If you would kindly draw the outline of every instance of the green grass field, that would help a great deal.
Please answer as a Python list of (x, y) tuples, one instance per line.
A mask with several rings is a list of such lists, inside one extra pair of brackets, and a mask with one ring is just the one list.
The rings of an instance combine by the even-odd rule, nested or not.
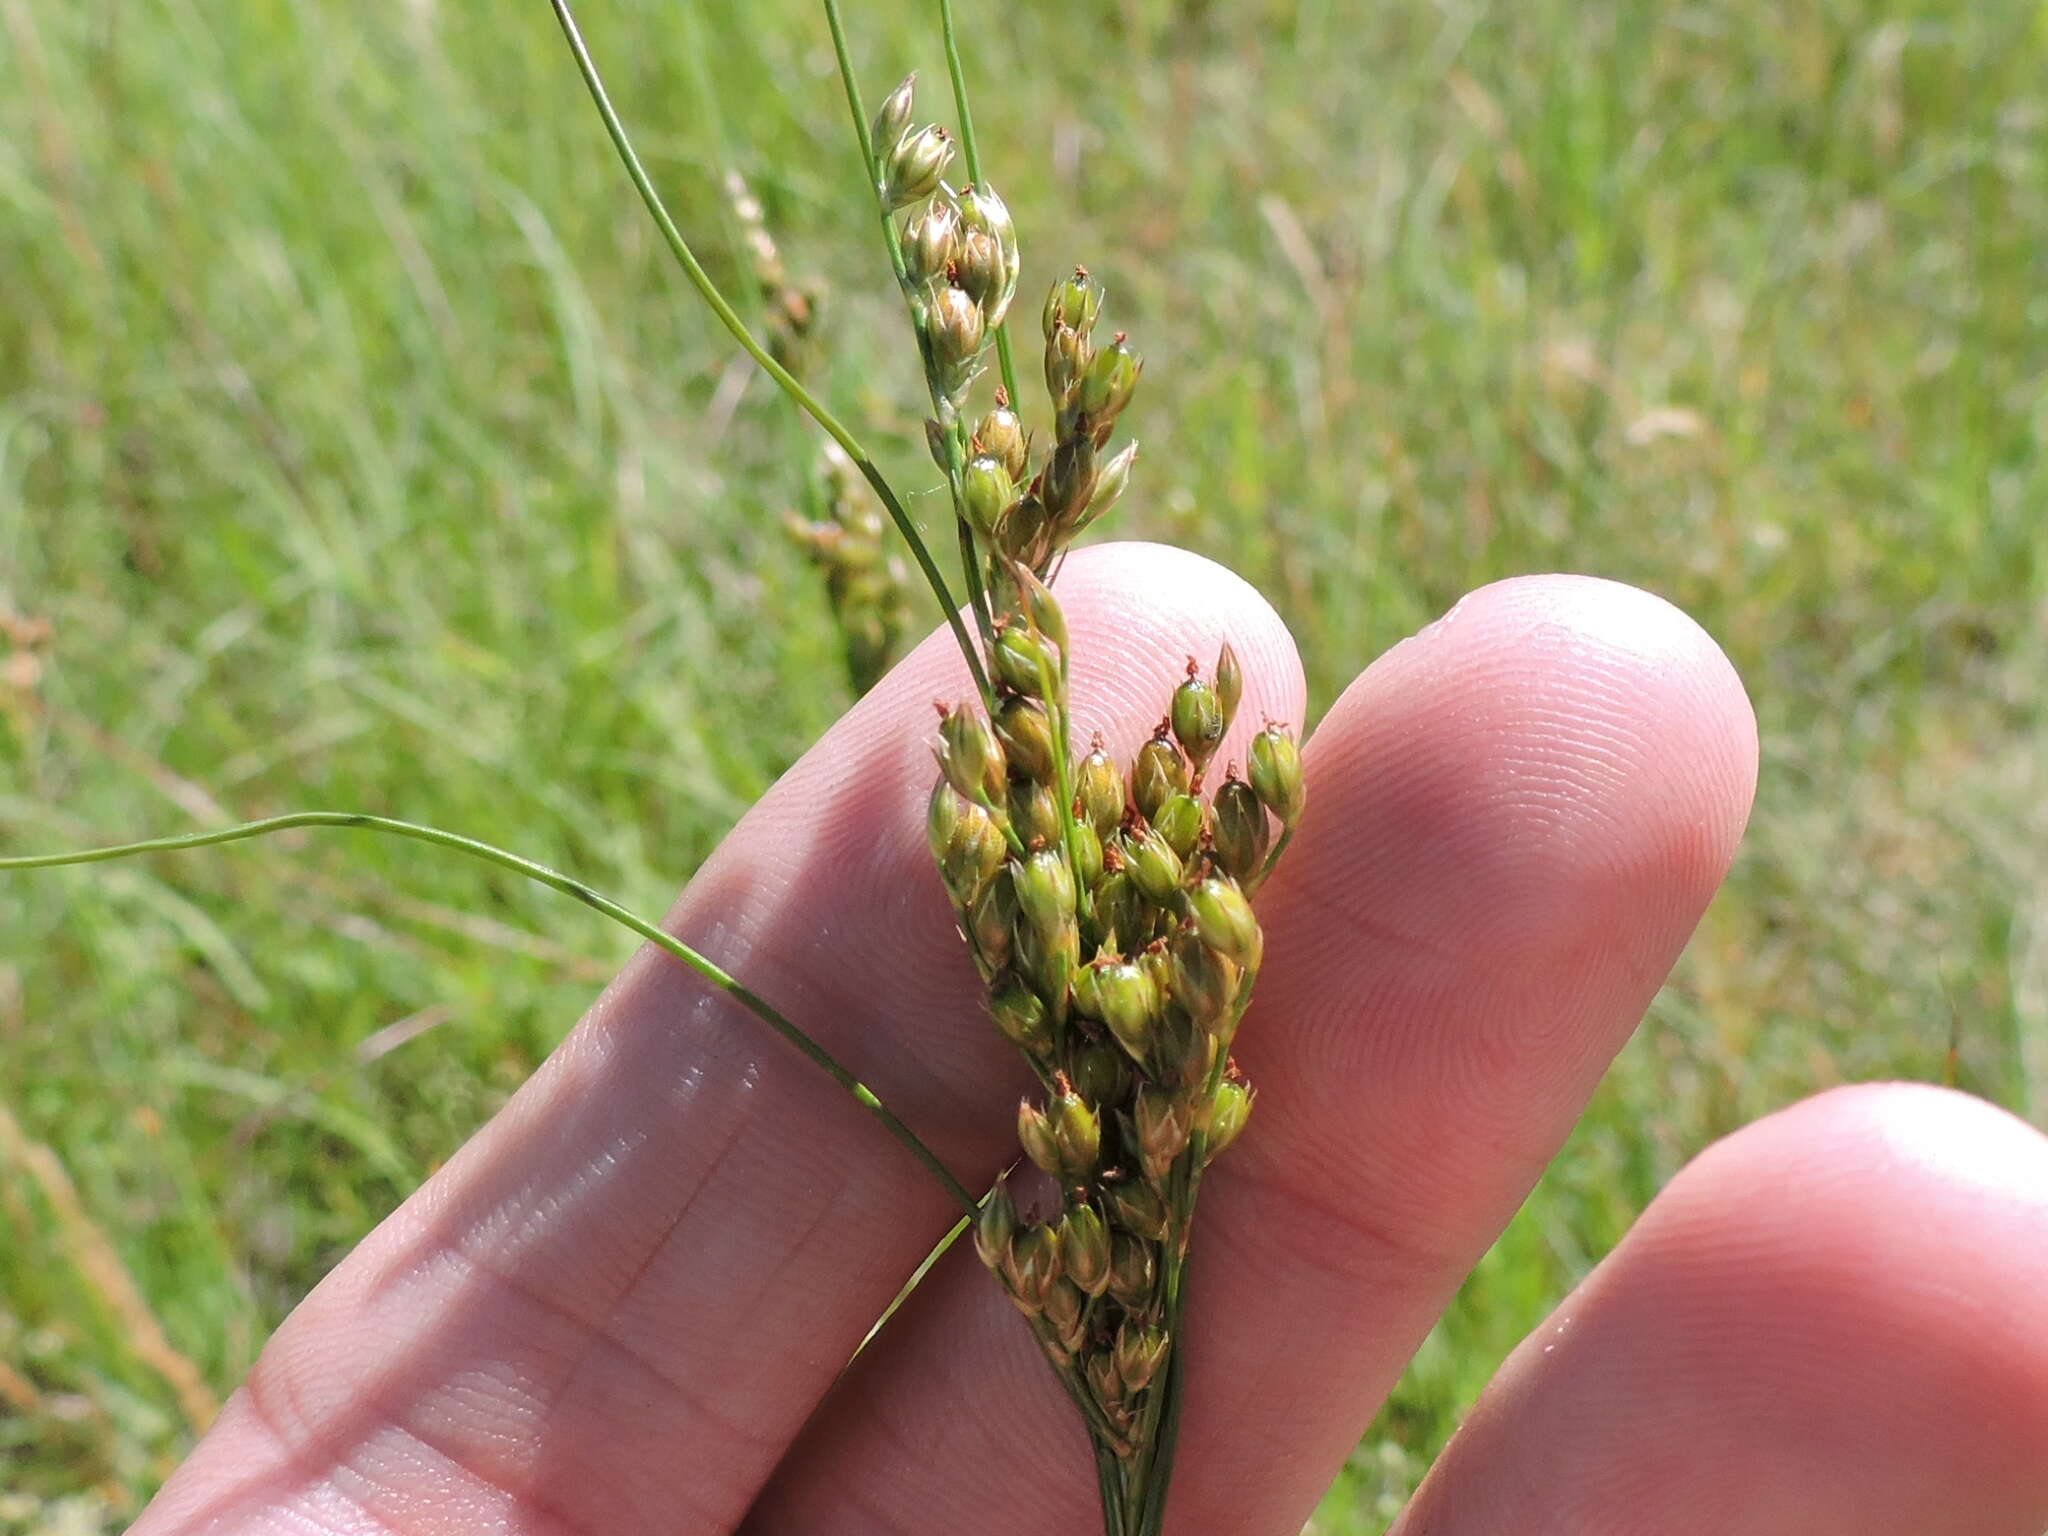
[[(1747, 850), (1678, 973), (1560, 1160), (1425, 1348), (1311, 1529), (1336, 1536), (1380, 1530), (1511, 1343), (1591, 1265), (1686, 1158), (1751, 1117), (1843, 1079), (1940, 1076), (2048, 1121), (2048, 7), (2035, 0), (1617, 0), (964, 4), (983, 155), (1020, 221), (1028, 299), (1077, 258), (1100, 273), (1150, 364), (1131, 422), (1146, 451), (1115, 531), (1183, 542), (1243, 569), (1299, 636), (1319, 711), (1366, 660), (1481, 581), (1559, 567), (1630, 579), (1687, 606), (1734, 656), (1762, 716), (1764, 776)], [(314, 805), (377, 810), (491, 838), (657, 911), (735, 818), (848, 701), (814, 575), (779, 529), (814, 445), (683, 286), (618, 174), (544, 5), (0, 1), (0, 851), (118, 840)], [(0, 884), (0, 1532), (119, 1530), (296, 1299), (518, 1086), (630, 947), (588, 912), (431, 849), (314, 835)], [(819, 384), (935, 519), (914, 361), (863, 199), (821, 13), (806, 3), (588, 3), (585, 26), (659, 178), (719, 279), (745, 289), (722, 174), (750, 177), (795, 269), (829, 283)], [(849, 6), (869, 89), (914, 66), (944, 77), (930, 6)]]

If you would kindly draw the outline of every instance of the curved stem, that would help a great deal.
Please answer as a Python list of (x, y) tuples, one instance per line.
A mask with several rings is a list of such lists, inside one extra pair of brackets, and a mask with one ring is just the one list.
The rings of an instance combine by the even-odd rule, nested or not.
[(101, 862), (149, 853), (182, 851), (238, 841), (301, 827), (329, 827), (371, 830), (449, 848), (502, 867), (573, 898), (666, 951), (747, 1008), (836, 1081), (935, 1177), (971, 1217), (979, 1204), (932, 1151), (870, 1089), (784, 1015), (712, 961), (651, 922), (572, 877), (489, 844), (440, 829), (380, 816), (352, 812), (310, 811), (283, 815), (209, 831), (56, 854), (0, 857), (0, 870), (43, 868)]
[[(958, 42), (952, 0), (939, 0), (941, 27), (962, 147), (970, 179), (978, 187), (983, 179)], [(1000, 372), (1009, 397), (1013, 403), (1021, 401), (1006, 322), (994, 327)]]
[(903, 505), (863, 446), (835, 416), (765, 350), (698, 262), (650, 180), (607, 93), (566, 0), (550, 2), (613, 145), (629, 177), (671, 251), (703, 299), (751, 358), (839, 444), (875, 491), (912, 552), (984, 696), (989, 692), (986, 674), (943, 577)]

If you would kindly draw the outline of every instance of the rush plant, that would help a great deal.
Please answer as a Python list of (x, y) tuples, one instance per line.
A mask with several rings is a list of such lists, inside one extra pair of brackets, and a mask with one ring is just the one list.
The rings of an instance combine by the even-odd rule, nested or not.
[(571, 877), (471, 838), (384, 817), (314, 810), (194, 835), (0, 861), (19, 870), (222, 844), (297, 827), (345, 828), (402, 836), (486, 860), (575, 898), (658, 946), (738, 1001), (837, 1081), (946, 1188), (972, 1223), (978, 1256), (1019, 1310), (1092, 1439), (1106, 1536), (1156, 1536), (1165, 1521), (1185, 1379), (1187, 1271), (1204, 1169), (1244, 1131), (1255, 1097), (1230, 1051), (1262, 965), (1263, 935), (1250, 903), (1299, 826), (1304, 785), (1294, 736), (1267, 720), (1242, 765), (1219, 760), (1246, 685), (1230, 645), (1160, 701), (1160, 725), (1127, 763), (1075, 737), (1071, 711), (1072, 639), (1057, 594), (1060, 565), (1073, 540), (1117, 505), (1134, 473), (1138, 444), (1119, 435), (1145, 365), (1125, 333), (1105, 323), (1105, 289), (1082, 265), (1054, 282), (1037, 310), (1045, 403), (1034, 413), (1019, 385), (1010, 326), (1022, 271), (1016, 221), (980, 163), (948, 2), (939, 5), (958, 130), (920, 120), (914, 75), (870, 107), (855, 77), (837, 4), (824, 3), (864, 174), (927, 388), (926, 442), (951, 506), (963, 602), (865, 447), (800, 379), (813, 298), (789, 282), (744, 185), (732, 188), (768, 313), (767, 341), (755, 336), (704, 270), (643, 169), (564, 0), (551, 4), (626, 172), (692, 284), (751, 357), (828, 434), (820, 516), (798, 530), (824, 567), (857, 687), (877, 676), (902, 630), (902, 570), (883, 546), (880, 508), (902, 537), (963, 657), (973, 694), (940, 706), (927, 826), (930, 852), (985, 990), (986, 1017), (959, 1026), (997, 1029), (1020, 1051), (1038, 1086), (1016, 1109), (1017, 1164), (979, 1199), (865, 1085), (763, 997), (653, 923)]

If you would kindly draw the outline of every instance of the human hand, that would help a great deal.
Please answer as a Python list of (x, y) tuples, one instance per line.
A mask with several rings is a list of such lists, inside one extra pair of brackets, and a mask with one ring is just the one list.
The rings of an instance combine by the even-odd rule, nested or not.
[[(453, 1532), (1086, 1532), (1096, 1520), (1086, 1438), (1011, 1304), (960, 1244), (842, 1378), (847, 1357), (956, 1212), (928, 1177), (821, 1073), (679, 965), (643, 952), (504, 1111), (310, 1295), (136, 1531)], [(1739, 682), (1707, 637), (1663, 602), (1613, 584), (1546, 576), (1491, 586), (1373, 665), (1333, 708), (1303, 752), (1311, 787), (1305, 829), (1260, 900), (1268, 960), (1236, 1048), (1262, 1092), (1250, 1130), (1206, 1180), (1193, 1268), (1186, 1418), (1170, 1530), (1284, 1536), (1298, 1529), (1425, 1332), (1541, 1173), (1674, 960), (1733, 856), (1754, 785), (1755, 731)], [(1581, 1289), (1513, 1356), (1402, 1522), (1403, 1533), (2039, 1533), (2048, 1507), (2048, 1141), (1985, 1104), (1927, 1088), (1839, 1090), (1740, 1132), (1689, 1167)], [(768, 794), (692, 881), (669, 925), (817, 1035), (977, 1189), (1009, 1161), (1022, 1068), (991, 1025), (923, 843), (930, 700), (967, 691), (944, 634), (903, 664)], [(1125, 753), (1147, 734), (1185, 658), (1234, 643), (1249, 681), (1238, 732), (1303, 716), (1301, 670), (1279, 619), (1234, 576), (1183, 552), (1127, 544), (1077, 552), (1059, 586), (1075, 644), (1076, 723)]]

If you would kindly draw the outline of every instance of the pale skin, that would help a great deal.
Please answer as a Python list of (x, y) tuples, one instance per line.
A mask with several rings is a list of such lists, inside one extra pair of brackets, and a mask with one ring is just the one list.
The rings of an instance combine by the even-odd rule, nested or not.
[[(956, 1212), (931, 1178), (812, 1066), (668, 958), (638, 957), (519, 1096), (307, 1298), (135, 1530), (432, 1533), (1045, 1533), (1097, 1529), (1084, 1435), (1009, 1305), (963, 1243), (843, 1377), (863, 1333)], [(1251, 1127), (1205, 1184), (1192, 1284), (1188, 1411), (1170, 1532), (1293, 1536), (1456, 1286), (1537, 1180), (1678, 954), (1733, 858), (1754, 789), (1757, 737), (1743, 688), (1709, 638), (1661, 600), (1606, 582), (1539, 576), (1486, 588), (1366, 670), (1307, 743), (1308, 821), (1259, 905), (1269, 957), (1236, 1051), (1261, 1092)], [(2048, 1140), (1990, 1106), (1933, 1088), (1874, 1085), (1823, 1094), (1735, 1134), (1683, 1171), (1628, 1238), (1507, 1363), (1402, 1520), (1401, 1536), (1578, 1533), (2041, 1536), (2048, 1507)], [(961, 697), (965, 672), (940, 634), (859, 705), (749, 814), (681, 897), (669, 925), (775, 1002), (857, 1071), (977, 1190), (1013, 1156), (1010, 1123), (1024, 1073), (989, 1025), (922, 841), (932, 699)], [(1077, 553), (1059, 584), (1075, 638), (1076, 718), (1127, 753), (1154, 725), (1186, 659), (1235, 643), (1249, 682), (1230, 754), (1264, 716), (1301, 722), (1301, 668), (1279, 618), (1237, 578), (1189, 554), (1132, 544)]]

